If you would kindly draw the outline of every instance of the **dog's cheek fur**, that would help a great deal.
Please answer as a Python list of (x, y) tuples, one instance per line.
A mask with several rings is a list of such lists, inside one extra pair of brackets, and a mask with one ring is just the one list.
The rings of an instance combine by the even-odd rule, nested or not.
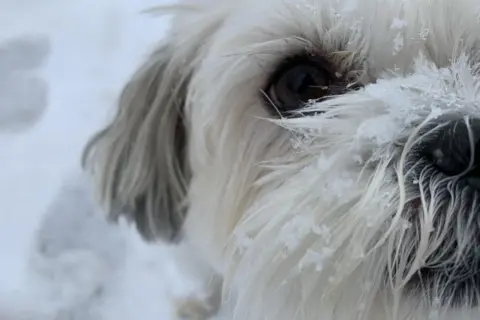
[[(126, 85), (120, 96), (118, 110), (112, 122), (105, 128), (94, 136), (86, 146), (83, 159), (84, 165), (93, 174), (99, 198), (110, 218), (115, 221), (122, 216), (134, 222), (142, 236), (147, 240), (155, 240), (174, 241), (178, 239), (186, 212), (184, 201), (190, 178), (190, 173), (186, 155), (188, 143), (183, 107), (191, 75), (208, 46), (206, 45), (224, 18), (223, 11), (211, 12), (210, 3), (196, 6), (184, 4), (174, 8), (177, 14), (168, 37), (146, 60)], [(195, 28), (190, 28), (186, 21), (198, 21)]]

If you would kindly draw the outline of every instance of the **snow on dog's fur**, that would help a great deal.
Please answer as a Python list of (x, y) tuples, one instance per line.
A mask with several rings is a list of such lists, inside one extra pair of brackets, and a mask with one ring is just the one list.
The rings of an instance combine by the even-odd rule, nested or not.
[[(181, 242), (183, 264), (188, 265), (190, 255), (206, 278), (214, 274), (216, 286), (223, 279), (222, 301), (231, 305), (231, 320), (478, 319), (480, 279), (479, 197), (475, 187), (461, 183), (462, 174), (444, 175), (423, 155), (425, 145), (433, 144), (453, 121), (460, 124), (474, 149), (476, 118), (480, 118), (479, 93), (480, 6), (474, 0), (357, 0), (217, 0), (189, 1), (170, 7), (152, 9), (176, 14), (170, 34), (127, 84), (121, 96), (119, 110), (112, 123), (92, 139), (86, 150), (85, 161), (97, 183), (99, 196), (113, 220), (123, 215), (134, 221), (145, 239)], [(318, 68), (333, 75), (324, 93), (282, 114), (269, 92), (269, 84), (285, 61), (292, 58), (318, 60)], [(178, 313), (208, 313), (208, 307), (186, 298)], [(473, 156), (466, 171), (476, 166)]]

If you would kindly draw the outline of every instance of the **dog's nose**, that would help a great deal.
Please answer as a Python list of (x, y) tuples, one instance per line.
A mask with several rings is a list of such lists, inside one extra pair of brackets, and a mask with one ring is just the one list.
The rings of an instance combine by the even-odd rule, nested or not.
[(464, 119), (460, 120), (452, 120), (439, 124), (432, 132), (432, 136), (423, 145), (421, 142), (420, 152), (422, 157), (426, 158), (438, 171), (448, 176), (454, 176), (461, 175), (468, 180), (470, 184), (480, 189), (480, 119)]

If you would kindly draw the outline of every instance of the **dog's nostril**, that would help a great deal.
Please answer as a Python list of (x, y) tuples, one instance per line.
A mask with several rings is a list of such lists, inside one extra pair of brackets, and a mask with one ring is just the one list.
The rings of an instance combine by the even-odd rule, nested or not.
[(480, 119), (467, 119), (465, 120), (455, 120), (440, 124), (437, 128), (432, 131), (432, 136), (426, 140), (425, 144), (421, 145), (421, 151), (422, 157), (426, 158), (437, 170), (448, 176), (464, 175), (464, 177), (469, 184), (480, 189)]

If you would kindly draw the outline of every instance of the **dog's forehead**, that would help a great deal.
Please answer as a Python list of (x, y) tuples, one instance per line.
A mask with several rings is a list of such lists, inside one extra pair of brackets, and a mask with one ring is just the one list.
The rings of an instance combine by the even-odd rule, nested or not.
[(476, 53), (479, 46), (480, 4), (475, 0), (460, 0), (456, 1), (446, 0), (324, 0), (269, 0), (265, 1), (247, 0), (241, 4), (235, 3), (227, 22), (223, 27), (223, 39), (238, 36), (234, 47), (248, 45), (248, 40), (252, 43), (295, 36), (301, 37), (313, 42), (321, 44), (327, 50), (345, 49), (363, 53), (370, 62), (380, 68), (401, 68), (412, 64), (412, 60), (421, 52), (440, 66), (449, 64), (454, 55), (464, 52), (468, 54)]
[[(453, 26), (475, 22), (478, 26), (480, 15), (480, 3), (475, 0), (460, 0), (456, 1), (446, 0), (269, 0), (263, 1), (247, 0), (241, 4), (231, 2), (238, 13), (245, 18), (245, 14), (250, 14), (250, 18), (267, 18), (272, 15), (280, 15), (286, 18), (294, 16), (299, 13), (303, 14), (305, 19), (322, 23), (322, 17), (335, 16), (339, 18), (347, 18), (347, 20), (361, 20), (369, 23), (371, 27), (390, 27), (391, 19), (406, 19), (413, 23), (441, 23), (456, 22)], [(402, 25), (394, 25), (393, 28), (398, 28)]]

